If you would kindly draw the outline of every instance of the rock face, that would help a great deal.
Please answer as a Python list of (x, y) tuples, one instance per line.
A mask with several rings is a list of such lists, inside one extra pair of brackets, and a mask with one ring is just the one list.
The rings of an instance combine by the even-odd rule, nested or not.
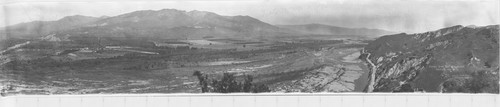
[(369, 66), (375, 68), (370, 72), (371, 80), (365, 91), (372, 92), (410, 92), (417, 91), (440, 92), (493, 93), (498, 93), (499, 72), (498, 61), (499, 48), (498, 39), (499, 25), (491, 25), (482, 27), (474, 27), (454, 26), (430, 32), (415, 34), (399, 34), (383, 36), (377, 39), (366, 46), (361, 57)]
[(55, 34), (49, 34), (51, 35), (44, 36), (41, 38), (39, 39), (46, 41), (69, 41), (68, 36), (69, 38), (69, 35), (63, 36), (59, 36), (59, 37)]

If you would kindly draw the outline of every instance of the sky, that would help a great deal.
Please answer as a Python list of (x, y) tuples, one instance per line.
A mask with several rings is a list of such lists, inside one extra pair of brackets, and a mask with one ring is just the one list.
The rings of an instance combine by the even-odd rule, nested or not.
[(287, 0), (199, 0), (177, 1), (143, 0), (139, 1), (127, 0), (108, 0), (106, 1), (94, 0), (5, 0), (0, 2), (3, 8), (0, 8), (0, 21), (0, 27), (38, 20), (47, 21), (57, 20), (66, 16), (77, 15), (81, 15), (98, 17), (103, 16), (114, 16), (139, 10), (147, 10), (176, 9), (189, 11), (193, 10), (208, 11), (223, 15), (231, 16), (238, 15), (245, 15), (253, 17), (265, 22), (276, 25), (305, 24), (316, 23), (343, 27), (356, 28), (372, 28), (381, 29), (398, 32), (416, 33), (435, 30), (446, 27), (457, 25), (473, 25), (482, 26), (486, 25), (499, 24), (500, 12), (500, 4), (499, 0), (383, 0)]

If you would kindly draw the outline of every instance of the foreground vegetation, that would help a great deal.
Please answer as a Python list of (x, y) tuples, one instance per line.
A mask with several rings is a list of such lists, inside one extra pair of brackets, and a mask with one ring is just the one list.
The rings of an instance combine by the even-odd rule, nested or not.
[(269, 92), (271, 91), (268, 86), (267, 86), (263, 84), (254, 84), (253, 81), (253, 76), (249, 75), (245, 75), (241, 77), (243, 77), (243, 81), (239, 82), (238, 80), (237, 82), (237, 77), (234, 76), (234, 74), (227, 73), (223, 73), (223, 77), (219, 80), (215, 79), (212, 77), (209, 78), (206, 74), (204, 74), (199, 71), (195, 71), (192, 75), (197, 76), (202, 93), (212, 92), (221, 93), (243, 92), (251, 92), (255, 93), (262, 92)]

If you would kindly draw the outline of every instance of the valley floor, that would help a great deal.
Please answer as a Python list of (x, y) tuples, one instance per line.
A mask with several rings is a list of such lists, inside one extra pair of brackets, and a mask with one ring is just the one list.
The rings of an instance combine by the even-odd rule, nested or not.
[[(368, 80), (367, 66), (357, 58), (362, 47), (366, 44), (360, 42), (331, 40), (303, 41), (292, 43), (261, 42), (260, 44), (248, 45), (249, 49), (244, 48), (236, 50), (206, 49), (156, 49), (125, 47), (114, 47), (97, 50), (96, 49), (82, 48), (77, 51), (60, 51), (55, 54), (18, 61), (13, 59), (2, 66), (2, 75), (1, 80), (4, 87), (12, 87), (9, 93), (26, 94), (77, 94), (100, 93), (196, 93), (200, 92), (197, 78), (193, 75), (193, 71), (200, 71), (214, 78), (218, 78), (224, 73), (233, 73), (237, 76), (246, 75), (253, 75), (255, 84), (266, 84), (275, 92), (361, 92), (366, 87)], [(24, 53), (24, 55), (31, 56), (23, 51), (34, 51), (25, 49), (18, 49), (12, 53)]]

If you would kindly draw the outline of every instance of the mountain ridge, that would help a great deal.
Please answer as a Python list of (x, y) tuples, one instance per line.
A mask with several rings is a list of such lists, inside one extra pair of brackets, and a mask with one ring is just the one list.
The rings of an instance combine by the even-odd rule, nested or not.
[(325, 35), (360, 35), (371, 38), (375, 38), (384, 35), (390, 34), (394, 34), (395, 32), (378, 29), (360, 28), (351, 28), (341, 27), (329, 25), (320, 24), (314, 23), (310, 23), (312, 24), (289, 25), (277, 25), (277, 26), (294, 30), (304, 33), (312, 34)]
[[(162, 38), (185, 39), (199, 39), (205, 37), (242, 38), (262, 38), (288, 36), (306, 36), (318, 33), (310, 32), (305, 32), (298, 30), (272, 25), (255, 18), (245, 15), (227, 16), (219, 15), (213, 12), (193, 10), (189, 11), (173, 9), (162, 9), (160, 10), (145, 10), (135, 11), (110, 17), (106, 16), (100, 17), (95, 17), (79, 15), (67, 16), (55, 21), (36, 21), (18, 24), (6, 27), (6, 36), (17, 37), (40, 37), (57, 33), (62, 33), (56, 35), (90, 35), (116, 37), (125, 37), (128, 35), (135, 35), (135, 37), (151, 37)], [(340, 35), (358, 35), (360, 34), (352, 31), (364, 32), (366, 31), (369, 33), (362, 33), (372, 35), (372, 32), (384, 32), (376, 29), (358, 28), (347, 28), (337, 27), (337, 29), (344, 30), (351, 30), (346, 33), (340, 33)]]
[(373, 77), (373, 90), (368, 89), (367, 91), (382, 92), (407, 92), (414, 91), (447, 92), (460, 92), (479, 93), (483, 92), (492, 93), (498, 93), (498, 37), (499, 25), (492, 25), (480, 27), (466, 27), (459, 25), (423, 33), (409, 34), (403, 33), (383, 36), (368, 44), (364, 49), (364, 57), (369, 57), (367, 62), (374, 62), (374, 65), (368, 65), (377, 68), (371, 74), (375, 73)]
[(67, 16), (57, 20), (53, 21), (34, 21), (23, 23), (21, 23), (9, 26), (4, 27), (4, 29), (0, 32), (4, 32), (3, 37), (14, 37), (12, 38), (21, 37), (37, 37), (45, 35), (52, 32), (71, 29), (81, 27), (86, 24), (99, 20), (104, 17), (95, 17), (79, 15), (75, 15), (71, 16)]

